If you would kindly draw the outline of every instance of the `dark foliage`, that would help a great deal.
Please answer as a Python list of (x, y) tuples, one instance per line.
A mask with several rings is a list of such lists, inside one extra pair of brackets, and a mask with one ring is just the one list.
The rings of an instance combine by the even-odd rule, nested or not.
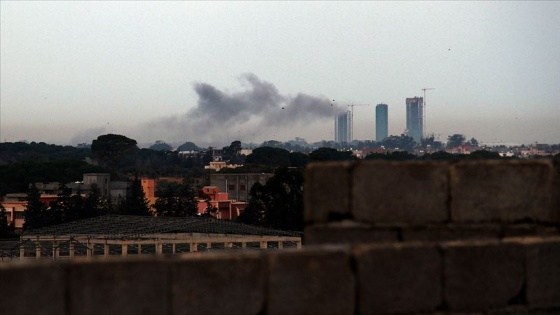
[(260, 225), (277, 229), (303, 231), (303, 171), (300, 169), (290, 169), (282, 167), (275, 170), (275, 175), (268, 180), (265, 185), (257, 183), (251, 188), (250, 193), (251, 197), (247, 207), (239, 217), (237, 221), (249, 224)]
[(358, 160), (351, 151), (340, 151), (336, 149), (332, 148), (319, 148), (309, 154), (309, 161), (330, 161), (353, 160)]
[(170, 183), (158, 189), (156, 193), (158, 197), (153, 207), (155, 209), (158, 216), (184, 217), (197, 215), (198, 210), (195, 191), (190, 181), (186, 177), (181, 184)]
[(134, 140), (121, 135), (110, 134), (100, 136), (92, 142), (91, 150), (92, 158), (100, 165), (116, 171), (125, 171), (129, 170), (130, 166), (133, 166), (136, 159), (136, 155), (138, 151), (137, 142)]

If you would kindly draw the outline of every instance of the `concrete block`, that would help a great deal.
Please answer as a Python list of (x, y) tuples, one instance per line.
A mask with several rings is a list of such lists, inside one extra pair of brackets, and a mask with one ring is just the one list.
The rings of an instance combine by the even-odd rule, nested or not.
[(560, 236), (548, 239), (537, 239), (533, 242), (527, 243), (527, 302), (530, 306), (545, 307), (558, 307), (560, 310)]
[(65, 305), (64, 301), (65, 293), (65, 287), (64, 272), (60, 265), (49, 263), (30, 261), (23, 262), (19, 261), (17, 263), (5, 262), (0, 263), (0, 313), (5, 314), (16, 315), (65, 314)]
[(498, 225), (481, 224), (473, 225), (456, 225), (450, 224), (448, 225), (432, 225), (424, 227), (413, 227), (403, 228), (402, 233), (403, 241), (425, 241), (432, 242), (455, 241), (463, 240), (486, 239), (492, 239), (496, 240), (500, 238), (501, 232), (501, 227)]
[(154, 258), (141, 258), (129, 259), (115, 258), (106, 260), (97, 260), (81, 263), (74, 263), (68, 266), (67, 279), (69, 298), (69, 313), (74, 315), (89, 314), (93, 315), (100, 314), (117, 314), (121, 315), (130, 314), (168, 314), (168, 296), (167, 269), (162, 260)]
[(423, 245), (419, 243), (395, 244), (359, 245), (354, 250), (357, 270), (359, 314), (377, 314), (434, 312), (442, 302), (442, 260), (440, 252), (434, 245)]
[(257, 253), (221, 253), (216, 255), (202, 253), (187, 256), (183, 259), (172, 262), (170, 272), (172, 314), (259, 314), (263, 309), (265, 302), (265, 265), (262, 256)]
[(329, 244), (345, 244), (368, 243), (374, 243), (398, 240), (398, 230), (395, 228), (374, 228), (366, 225), (353, 222), (333, 222), (335, 223), (318, 224), (307, 226), (304, 231), (304, 245)]
[(448, 220), (447, 204), (448, 198), (448, 164), (435, 162), (399, 162), (377, 161), (364, 161), (356, 166), (352, 173), (352, 212), (355, 219), (374, 223), (423, 224), (437, 222), (442, 222)]
[(529, 236), (527, 237), (536, 236), (556, 236), (560, 235), (559, 227), (555, 226), (546, 226), (533, 223), (531, 224), (509, 224), (504, 226), (504, 237), (518, 237)]
[(525, 277), (523, 248), (519, 244), (495, 241), (466, 241), (464, 242), (451, 242), (443, 244), (444, 258), (444, 294), (446, 303), (451, 310), (464, 311), (476, 311), (504, 307), (514, 303), (519, 300), (523, 300)]
[(351, 184), (350, 180), (351, 162), (322, 162), (320, 163), (312, 163), (307, 166), (305, 173), (304, 216), (306, 222), (326, 222), (337, 218), (338, 217), (343, 218), (350, 215), (350, 188)]
[(451, 167), (451, 217), (453, 222), (512, 222), (525, 220), (534, 221), (557, 221), (552, 206), (552, 185), (553, 171), (551, 161), (538, 160), (524, 161), (463, 161)]
[(302, 314), (354, 314), (355, 302), (355, 281), (352, 273), (349, 250), (345, 249), (323, 247), (315, 249), (310, 248), (299, 251), (288, 251), (272, 253), (268, 253), (269, 265), (269, 271), (268, 308), (266, 314), (272, 315), (281, 314), (291, 315)]

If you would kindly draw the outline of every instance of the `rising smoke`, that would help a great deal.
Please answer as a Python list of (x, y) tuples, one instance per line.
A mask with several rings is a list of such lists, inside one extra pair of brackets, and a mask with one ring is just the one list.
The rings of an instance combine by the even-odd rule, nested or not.
[[(262, 80), (252, 73), (240, 75), (240, 82), (246, 89), (240, 92), (229, 93), (221, 90), (208, 83), (194, 83), (194, 89), (198, 96), (197, 106), (180, 117), (171, 117), (152, 122), (150, 128), (160, 129), (163, 136), (180, 133), (180, 139), (211, 142), (229, 140), (229, 137), (238, 137), (244, 141), (257, 135), (262, 135), (269, 138), (273, 135), (285, 133), (295, 127), (302, 127), (311, 123), (330, 119), (342, 109), (325, 97), (318, 97), (300, 93), (294, 96), (281, 94), (273, 84)], [(293, 132), (292, 137), (305, 133), (305, 129), (297, 132)]]

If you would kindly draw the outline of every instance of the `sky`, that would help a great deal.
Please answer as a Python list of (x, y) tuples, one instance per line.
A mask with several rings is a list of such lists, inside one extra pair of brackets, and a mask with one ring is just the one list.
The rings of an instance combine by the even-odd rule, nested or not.
[(235, 140), (247, 143), (260, 143), (266, 140), (288, 141), (300, 136), (310, 142), (334, 139), (334, 114), (353, 108), (355, 140), (375, 140), (375, 104), (384, 103), (389, 105), (389, 134), (400, 135), (406, 129), (405, 98), (424, 95), (423, 88), (434, 88), (426, 91), (426, 132), (443, 141), (450, 135), (459, 133), (485, 144), (502, 143), (560, 143), (560, 1), (500, 1), (496, 2), (466, 1), (267, 2), (115, 1), (0, 1), (0, 141), (12, 142), (21, 140), (62, 144), (89, 143), (100, 135), (109, 133), (122, 134), (141, 143), (153, 143), (157, 140), (180, 144), (190, 140), (200, 145), (225, 145)]

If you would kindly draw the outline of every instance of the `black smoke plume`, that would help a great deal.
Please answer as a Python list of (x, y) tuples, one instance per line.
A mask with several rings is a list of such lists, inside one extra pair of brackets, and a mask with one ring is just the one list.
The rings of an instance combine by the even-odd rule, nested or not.
[[(325, 97), (320, 97), (299, 93), (294, 96), (281, 94), (273, 84), (262, 80), (252, 73), (240, 75), (240, 81), (246, 90), (231, 93), (222, 91), (208, 83), (194, 83), (194, 89), (198, 96), (198, 101), (196, 107), (188, 111), (184, 116), (165, 119), (156, 123), (161, 127), (174, 130), (182, 133), (182, 138), (194, 140), (199, 139), (206, 141), (227, 140), (231, 137), (239, 137), (245, 141), (242, 137), (261, 135), (271, 137), (276, 134), (284, 134), (296, 127), (304, 127), (308, 124), (327, 119), (333, 119), (334, 115), (342, 110), (331, 100)], [(293, 133), (292, 137), (305, 133), (304, 129)]]

